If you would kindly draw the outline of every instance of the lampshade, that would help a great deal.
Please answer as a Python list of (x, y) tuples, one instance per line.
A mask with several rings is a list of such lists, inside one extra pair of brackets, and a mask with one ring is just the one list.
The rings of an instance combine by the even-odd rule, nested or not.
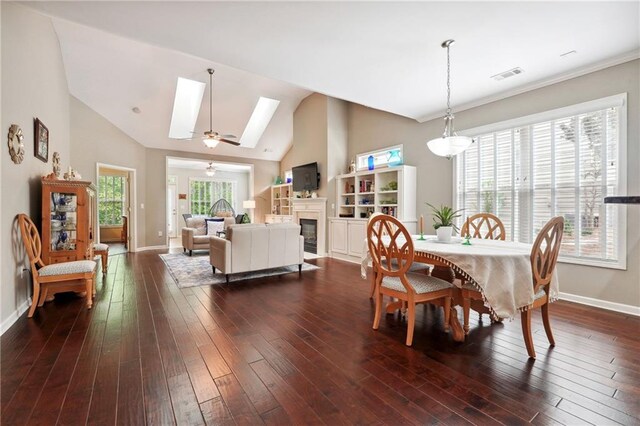
[(256, 205), (256, 204), (255, 200), (247, 200), (243, 201), (243, 208), (246, 209), (255, 209)]
[(207, 136), (202, 139), (204, 144), (209, 148), (214, 148), (219, 144), (219, 140), (213, 137)]
[(474, 142), (471, 138), (463, 136), (458, 136), (455, 131), (454, 124), (454, 117), (450, 103), (451, 92), (450, 75), (450, 47), (455, 41), (450, 39), (443, 42), (441, 46), (447, 50), (447, 107), (446, 114), (444, 118), (445, 122), (445, 127), (443, 135), (441, 137), (428, 141), (427, 145), (429, 149), (433, 154), (451, 159), (452, 157), (461, 153), (467, 149)]
[(428, 141), (427, 145), (430, 151), (439, 156), (450, 158), (465, 151), (473, 142), (471, 138), (463, 136), (444, 136)]

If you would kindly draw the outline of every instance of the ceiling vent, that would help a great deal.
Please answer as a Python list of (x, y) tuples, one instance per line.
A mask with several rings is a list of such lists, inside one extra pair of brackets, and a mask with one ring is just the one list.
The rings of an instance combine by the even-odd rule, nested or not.
[(493, 79), (497, 81), (500, 81), (509, 77), (511, 77), (515, 75), (521, 74), (525, 71), (518, 67), (512, 69), (495, 75), (491, 77)]

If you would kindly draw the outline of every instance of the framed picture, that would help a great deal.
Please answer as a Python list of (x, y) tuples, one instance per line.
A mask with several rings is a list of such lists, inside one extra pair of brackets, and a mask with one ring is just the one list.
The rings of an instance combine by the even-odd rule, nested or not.
[(48, 162), (49, 132), (46, 126), (36, 117), (34, 124), (34, 133), (35, 145), (34, 147), (35, 157), (41, 160), (46, 163)]
[(185, 193), (180, 193), (178, 194), (179, 200), (186, 200), (187, 198), (187, 194)]

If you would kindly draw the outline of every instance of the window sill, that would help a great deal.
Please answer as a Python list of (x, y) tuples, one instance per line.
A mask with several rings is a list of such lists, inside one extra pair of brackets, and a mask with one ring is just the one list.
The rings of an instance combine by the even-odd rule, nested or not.
[(122, 223), (121, 225), (99, 225), (99, 228), (102, 229), (112, 229), (123, 228), (123, 227)]
[(622, 270), (627, 270), (626, 261), (622, 260), (614, 261), (606, 261), (598, 259), (579, 258), (569, 257), (565, 257), (561, 256), (557, 259), (559, 263), (573, 264), (577, 265), (594, 267), (607, 269)]

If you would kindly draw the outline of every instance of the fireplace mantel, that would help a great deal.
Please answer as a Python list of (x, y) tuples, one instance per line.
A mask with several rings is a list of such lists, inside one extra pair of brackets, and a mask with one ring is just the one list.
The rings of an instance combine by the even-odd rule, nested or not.
[(327, 219), (326, 212), (327, 198), (293, 198), (291, 201), (292, 207), (293, 221), (299, 224), (301, 219), (317, 219), (318, 227), (317, 234), (318, 232), (317, 251), (319, 256), (326, 256), (326, 227)]

